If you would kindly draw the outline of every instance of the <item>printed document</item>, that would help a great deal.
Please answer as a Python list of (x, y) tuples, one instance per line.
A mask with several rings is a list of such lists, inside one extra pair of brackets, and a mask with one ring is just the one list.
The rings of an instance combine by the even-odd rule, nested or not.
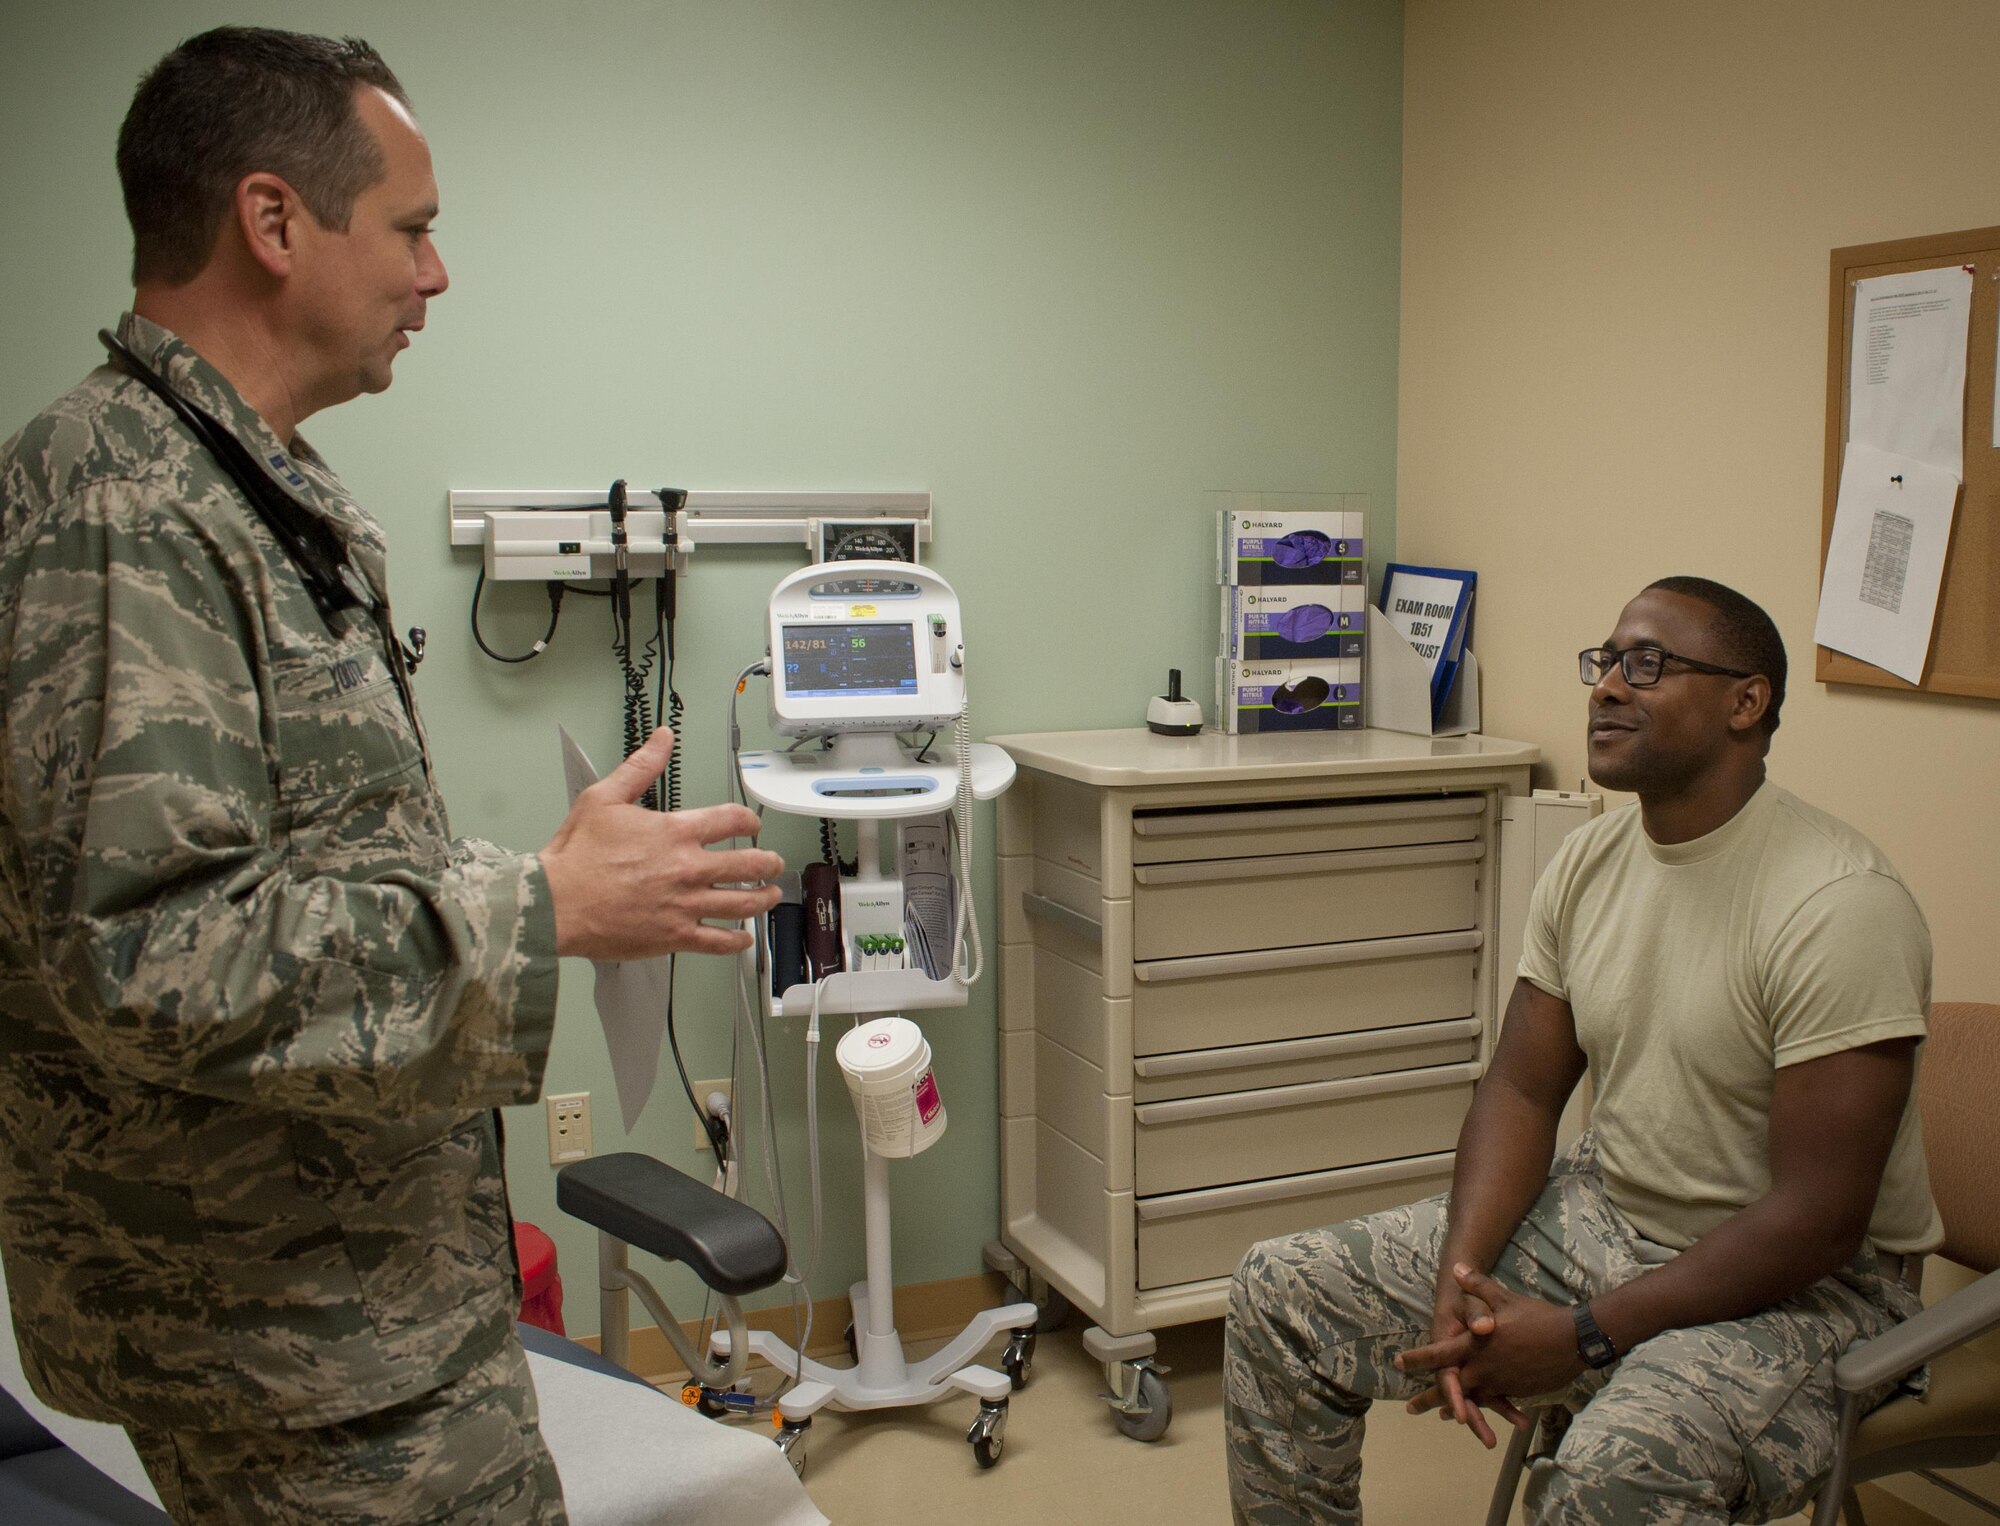
[(1969, 269), (1952, 267), (1863, 279), (1856, 282), (1850, 352), (1848, 440), (1934, 466), (1958, 478), (1963, 476), (1964, 402), (1972, 279)]
[(1913, 684), (1920, 683), (1929, 647), (1959, 485), (1956, 472), (1852, 440), (1846, 447), (1833, 527), (1828, 547), (1814, 641), (1882, 668)]
[[(668, 956), (628, 961), (593, 960), (595, 1003), (605, 1036), (625, 1129), (630, 1133), (648, 1101), (657, 1077), (659, 1055), (665, 1032), (670, 973)], [(568, 797), (572, 806), (583, 790), (598, 782), (598, 774), (585, 753), (565, 729), (559, 727)]]

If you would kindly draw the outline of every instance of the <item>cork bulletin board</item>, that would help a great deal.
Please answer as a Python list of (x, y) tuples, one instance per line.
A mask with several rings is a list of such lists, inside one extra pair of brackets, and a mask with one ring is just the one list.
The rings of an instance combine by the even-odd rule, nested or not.
[(1954, 265), (1971, 266), (1974, 274), (1967, 354), (1963, 483), (1954, 519), (1928, 661), (1921, 684), (1913, 685), (1887, 671), (1825, 647), (1816, 648), (1816, 678), (1823, 682), (2000, 700), (2000, 450), (1994, 447), (1996, 337), (2000, 335), (2000, 226), (1838, 249), (1831, 251), (1827, 412), (1820, 564), (1824, 574), (1848, 433), (1850, 363), (1856, 280)]

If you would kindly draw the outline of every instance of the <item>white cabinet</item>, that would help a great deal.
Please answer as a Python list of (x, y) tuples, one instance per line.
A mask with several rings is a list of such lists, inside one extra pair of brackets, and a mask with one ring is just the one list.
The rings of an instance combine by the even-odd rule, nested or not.
[(1150, 1349), (1123, 1338), (1225, 1312), (1230, 1274), (1251, 1242), (1427, 1196), (1448, 1186), (1456, 1135), (1495, 1035), (1500, 800), (1528, 793), (1534, 746), (1480, 736), (1434, 739), (1382, 732), (1177, 739), (1126, 730), (994, 737), (1021, 768), (1015, 788), (1000, 800), (1002, 1244), (1096, 1323), (1094, 1350), (1130, 1357)]

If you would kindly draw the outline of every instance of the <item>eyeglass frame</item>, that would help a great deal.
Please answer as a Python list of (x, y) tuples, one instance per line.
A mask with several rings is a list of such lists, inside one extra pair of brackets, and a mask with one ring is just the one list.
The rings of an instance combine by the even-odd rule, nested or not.
[[(1584, 665), (1588, 659), (1601, 654), (1610, 654), (1628, 687), (1637, 688), (1655, 687), (1666, 674), (1665, 664), (1669, 661), (1679, 662), (1684, 668), (1698, 673), (1744, 679), (1762, 675), (1728, 668), (1687, 657), (1651, 643), (1639, 643), (1621, 650), (1607, 646), (1585, 648), (1578, 653), (1578, 668), (1580, 680), (1588, 687), (1593, 687), (1609, 675), (1611, 664), (1600, 664), (1604, 670), (1597, 678), (1586, 677)], [(1660, 669), (1651, 680), (1636, 680), (1627, 663), (1628, 657), (1637, 652), (1656, 652), (1660, 659)]]

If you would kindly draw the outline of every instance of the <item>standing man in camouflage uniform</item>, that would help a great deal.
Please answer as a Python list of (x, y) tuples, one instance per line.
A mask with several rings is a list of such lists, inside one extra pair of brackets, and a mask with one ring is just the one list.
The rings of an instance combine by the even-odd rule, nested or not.
[[(634, 805), (673, 745), (664, 732), (586, 795), (539, 856), (451, 838), (385, 601), (384, 537), (296, 430), (316, 410), (389, 386), (392, 363), (447, 282), (429, 233), (438, 200), (427, 148), (394, 75), (366, 44), (225, 28), (177, 48), (141, 84), (119, 138), (118, 164), (135, 236), (135, 299), (118, 332), (131, 357), (95, 372), (0, 450), (0, 1137), (0, 1241), (23, 1360), (37, 1394), (66, 1411), (127, 1426), (168, 1510), (185, 1522), (561, 1522), (564, 1513), (513, 1323), (519, 1295), (494, 1109), (538, 1096), (550, 1042), (559, 955), (617, 958), (739, 948), (746, 935), (704, 925), (758, 914), (778, 892), (718, 888), (779, 875), (775, 854), (708, 848), (757, 824), (734, 805), (663, 816)], [(142, 371), (208, 419), (188, 421), (150, 388)]]
[[(1482, 1406), (1520, 1425), (1530, 1400), (1568, 1422), (1556, 1447), (1529, 1466), (1526, 1519), (1579, 1526), (1768, 1520), (1800, 1509), (1833, 1456), (1832, 1364), (1843, 1348), (1916, 1312), (1916, 1269), (1942, 1238), (1925, 1171), (1911, 1082), (1929, 996), (1929, 932), (1893, 866), (1858, 833), (1765, 780), (1764, 760), (1782, 703), (1787, 664), (1776, 628), (1756, 604), (1707, 579), (1670, 578), (1631, 601), (1606, 645), (1579, 656), (1591, 696), (1588, 748), (1592, 778), (1639, 799), (1570, 836), (1535, 889), (1520, 972), (1496, 1054), (1461, 1130), (1451, 1196), (1252, 1247), (1236, 1277), (1226, 1335), (1225, 1412), (1235, 1518), (1262, 1526), (1358, 1521), (1362, 1419), (1372, 1399), (1397, 1398), (1494, 1438)], [(1551, 1169), (1559, 1117), (1586, 1070), (1594, 1083), (1593, 1129)]]

